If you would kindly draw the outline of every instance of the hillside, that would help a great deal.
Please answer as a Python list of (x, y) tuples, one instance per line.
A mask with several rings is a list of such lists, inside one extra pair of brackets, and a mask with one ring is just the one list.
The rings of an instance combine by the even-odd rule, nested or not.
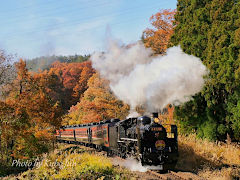
[(37, 72), (39, 71), (37, 70), (43, 70), (48, 69), (50, 68), (52, 63), (56, 61), (70, 63), (75, 62), (79, 62), (77, 63), (83, 62), (89, 60), (90, 55), (83, 55), (85, 56), (79, 55), (61, 56), (57, 56), (53, 55), (51, 56), (43, 56), (27, 60), (27, 67), (30, 71)]

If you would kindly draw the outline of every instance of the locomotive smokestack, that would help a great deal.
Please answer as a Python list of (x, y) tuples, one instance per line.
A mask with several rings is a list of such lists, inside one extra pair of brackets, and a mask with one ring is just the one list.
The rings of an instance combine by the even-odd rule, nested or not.
[(158, 116), (158, 112), (154, 112), (153, 114), (152, 112), (152, 116), (153, 122), (158, 123), (160, 123)]
[(158, 112), (153, 112), (152, 115), (153, 118), (158, 118)]

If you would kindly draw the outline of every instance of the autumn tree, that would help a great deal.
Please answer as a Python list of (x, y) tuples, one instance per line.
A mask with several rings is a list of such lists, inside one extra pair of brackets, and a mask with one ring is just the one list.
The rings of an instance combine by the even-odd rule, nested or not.
[(4, 123), (1, 123), (1, 129), (7, 129), (7, 131), (2, 130), (1, 139), (7, 140), (1, 144), (4, 145), (5, 143), (5, 148), (11, 147), (10, 150), (11, 156), (17, 158), (24, 158), (33, 157), (37, 155), (47, 151), (49, 147), (49, 143), (53, 141), (53, 133), (56, 128), (60, 127), (61, 123), (61, 118), (62, 112), (60, 107), (58, 103), (52, 102), (45, 89), (45, 85), (40, 82), (31, 75), (26, 68), (26, 63), (21, 59), (16, 65), (17, 73), (17, 77), (14, 83), (14, 88), (5, 103), (1, 102), (0, 113), (0, 120)]
[(7, 73), (11, 66), (10, 64), (11, 58), (11, 56), (4, 54), (6, 53), (2, 50), (0, 50), (0, 85), (2, 85), (5, 81), (5, 80), (7, 77)]
[(4, 102), (0, 101), (0, 153), (1, 151), (0, 160), (0, 167), (3, 163), (7, 163), (10, 160), (11, 156), (10, 156), (12, 152), (11, 151), (13, 147), (11, 146), (13, 145), (12, 143), (13, 137), (16, 132), (17, 131), (13, 131), (13, 128), (15, 124), (14, 121), (14, 107)]
[(6, 157), (8, 158), (11, 156), (7, 156), (10, 152), (8, 147), (11, 145), (11, 141), (10, 137), (12, 132), (8, 132), (9, 128), (8, 120), (10, 120), (13, 116), (14, 109), (10, 106), (4, 102), (4, 101), (6, 97), (6, 92), (8, 88), (7, 86), (11, 81), (14, 76), (13, 66), (11, 65), (13, 57), (11, 55), (7, 55), (4, 50), (0, 50), (0, 153), (1, 151), (0, 160), (0, 165)]
[(51, 85), (50, 90), (52, 87), (52, 94), (56, 93), (54, 94), (55, 98), (58, 98), (59, 102), (61, 103), (64, 110), (67, 111), (72, 105), (76, 105), (76, 104), (81, 96), (88, 87), (87, 84), (88, 79), (90, 78), (95, 71), (94, 70), (91, 65), (91, 64), (90, 60), (86, 62), (80, 63), (65, 63), (55, 62), (47, 73), (45, 71), (45, 75), (47, 75), (49, 80), (52, 79), (54, 84)]
[(108, 119), (114, 118), (118, 118), (122, 119), (126, 117), (127, 114), (128, 116), (129, 106), (125, 104), (121, 101), (117, 99), (111, 91), (109, 87), (109, 82), (106, 80), (100, 78), (98, 73), (96, 74), (95, 74), (89, 79), (88, 83), (88, 87), (89, 87), (84, 93), (82, 98), (81, 98), (79, 103), (71, 108), (68, 117), (65, 122), (67, 124), (79, 124), (93, 122), (97, 122)]
[(73, 90), (74, 90), (74, 97), (78, 98), (78, 100), (88, 88), (88, 81), (95, 71), (93, 70), (91, 66), (87, 66), (83, 67), (78, 83), (76, 85)]
[(11, 55), (7, 55), (4, 50), (0, 50), (0, 99), (3, 99), (4, 94), (7, 88), (8, 83), (12, 81), (12, 80), (15, 76), (15, 72), (12, 64), (13, 58), (13, 56)]
[(177, 11), (173, 10), (168, 9), (166, 10), (162, 10), (154, 15), (152, 17), (151, 15), (150, 21), (153, 27), (153, 29), (147, 28), (143, 33), (142, 39), (146, 47), (151, 48), (157, 54), (162, 54), (166, 52), (170, 38), (174, 31), (174, 16), (176, 12)]

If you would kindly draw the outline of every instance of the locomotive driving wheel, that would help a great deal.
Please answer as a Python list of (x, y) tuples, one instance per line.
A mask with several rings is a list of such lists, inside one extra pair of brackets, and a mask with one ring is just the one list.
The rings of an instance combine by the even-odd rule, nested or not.
[(127, 157), (127, 151), (126, 144), (120, 143), (118, 143), (118, 156), (124, 159)]

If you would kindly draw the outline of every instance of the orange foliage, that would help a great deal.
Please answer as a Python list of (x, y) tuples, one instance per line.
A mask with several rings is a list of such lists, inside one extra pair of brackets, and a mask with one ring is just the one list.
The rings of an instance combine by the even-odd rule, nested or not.
[(174, 116), (174, 106), (173, 106), (169, 104), (169, 105), (166, 106), (166, 108), (164, 108), (163, 112), (159, 114), (159, 118), (162, 124), (175, 124), (173, 116)]
[(74, 90), (74, 97), (75, 97), (79, 98), (87, 89), (88, 88), (88, 84), (87, 83), (89, 79), (93, 74), (94, 72), (92, 68), (88, 66), (85, 66), (82, 70), (78, 83), (76, 85), (73, 90)]
[(165, 53), (168, 46), (168, 43), (172, 34), (173, 34), (174, 25), (173, 24), (174, 20), (174, 16), (176, 12), (176, 10), (172, 10), (168, 9), (169, 10), (162, 10), (151, 17), (150, 20), (151, 23), (154, 28), (152, 29), (147, 28), (143, 33), (143, 40), (146, 47), (151, 48), (157, 54), (161, 54)]
[[(42, 71), (38, 73), (29, 73), (26, 67), (26, 62), (21, 59), (17, 64), (16, 62), (17, 77), (11, 85), (11, 91), (5, 103), (0, 101), (0, 139), (1, 137), (0, 147), (7, 147), (6, 155), (9, 157), (11, 156), (17, 158), (25, 158), (32, 157), (47, 151), (48, 145), (54, 137), (53, 133), (55, 129), (61, 126), (63, 111), (68, 109), (73, 105), (77, 103), (82, 95), (88, 87), (88, 80), (94, 72), (91, 65), (91, 62), (77, 63), (69, 63), (71, 64), (55, 62), (49, 70)], [(99, 117), (90, 112), (89, 115), (95, 119), (99, 119)], [(91, 103), (85, 105), (91, 107)]]
[(18, 63), (14, 66), (16, 66), (16, 69), (18, 69), (17, 74), (17, 78), (21, 81), (25, 79), (29, 78), (29, 74), (27, 69), (24, 67), (26, 67), (26, 63), (27, 62), (23, 61), (23, 59), (20, 59)]
[(64, 110), (68, 110), (71, 106), (76, 104), (79, 100), (79, 99), (84, 92), (88, 88), (87, 83), (88, 80), (92, 75), (95, 72), (91, 65), (91, 61), (85, 61), (87, 62), (79, 63), (63, 63), (57, 62), (53, 63), (51, 68), (45, 75), (49, 81), (50, 80), (52, 79), (52, 83), (53, 83), (50, 88), (49, 86), (49, 91), (50, 91), (55, 100), (57, 100), (61, 102)]
[(129, 106), (125, 104), (121, 101), (116, 98), (110, 90), (108, 81), (100, 78), (99, 74), (95, 74), (89, 79), (88, 84), (89, 88), (84, 92), (83, 96), (78, 104), (70, 109), (68, 117), (70, 118), (70, 121), (67, 117), (67, 119), (64, 124), (79, 124), (93, 122), (97, 122), (108, 119), (115, 118), (125, 118), (128, 113), (129, 107)]
[(1, 102), (0, 105), (0, 110), (1, 130), (6, 129), (8, 130), (1, 134), (1, 140), (5, 139), (6, 144), (12, 144), (11, 150), (12, 156), (23, 158), (32, 157), (43, 152), (46, 152), (46, 142), (50, 141), (53, 137), (53, 133), (55, 129), (61, 126), (61, 121), (62, 111), (58, 103), (53, 103), (47, 93), (46, 86), (47, 88), (46, 80), (43, 78), (37, 78), (33, 75), (30, 74), (26, 68), (26, 64), (22, 59), (16, 65), (18, 75), (14, 83), (13, 89), (5, 103)]

